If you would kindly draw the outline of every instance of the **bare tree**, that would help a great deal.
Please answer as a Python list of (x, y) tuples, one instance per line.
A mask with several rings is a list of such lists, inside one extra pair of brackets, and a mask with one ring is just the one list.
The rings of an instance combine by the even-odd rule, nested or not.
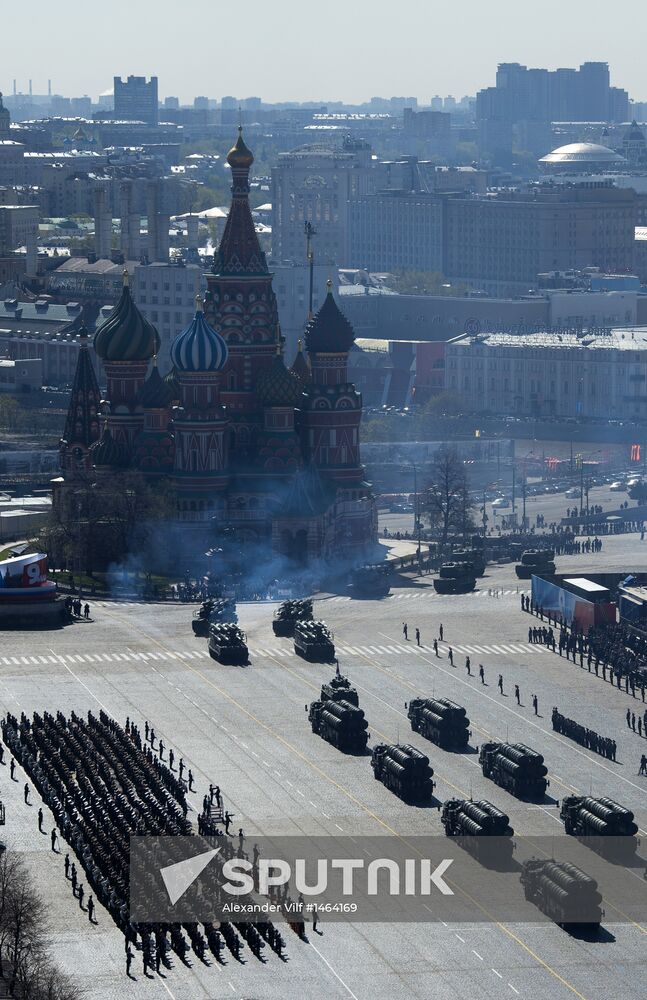
[(8, 988), (10, 995), (16, 995), (26, 1000), (81, 1000), (85, 991), (57, 969), (49, 956), (46, 943), (48, 930), (45, 917), (46, 909), (21, 858), (12, 852), (4, 851), (0, 855), (0, 979), (9, 978)]
[(430, 469), (430, 483), (425, 490), (423, 498), (423, 512), (427, 516), (431, 528), (439, 533), (442, 544), (446, 546), (450, 536), (459, 534), (464, 537), (472, 527), (471, 511), (472, 503), (469, 494), (469, 481), (462, 461), (455, 448), (444, 445), (436, 453)]

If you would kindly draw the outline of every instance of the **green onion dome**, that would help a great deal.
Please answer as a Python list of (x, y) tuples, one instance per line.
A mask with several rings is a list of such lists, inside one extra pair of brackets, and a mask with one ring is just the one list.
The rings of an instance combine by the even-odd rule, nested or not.
[(262, 404), (267, 407), (275, 406), (288, 407), (297, 406), (301, 392), (301, 385), (297, 376), (286, 368), (281, 356), (277, 352), (270, 367), (258, 377), (256, 389)]
[(316, 353), (347, 353), (351, 348), (354, 342), (354, 331), (352, 325), (340, 310), (332, 294), (332, 283), (328, 281), (328, 293), (323, 304), (315, 316), (309, 322), (305, 331), (306, 346), (309, 354)]
[(160, 340), (157, 330), (142, 314), (133, 301), (130, 291), (128, 279), (128, 272), (124, 270), (124, 283), (120, 299), (108, 318), (98, 329), (94, 338), (94, 347), (97, 354), (104, 362), (137, 361), (147, 361), (159, 352)]
[(122, 468), (128, 465), (128, 456), (125, 447), (114, 439), (108, 427), (105, 427), (100, 440), (92, 445), (90, 449), (90, 453), (92, 460), (92, 464), (96, 467), (101, 467)]
[(144, 409), (165, 409), (169, 407), (175, 397), (172, 385), (161, 377), (156, 364), (155, 364), (150, 374), (141, 388), (138, 395), (138, 401)]

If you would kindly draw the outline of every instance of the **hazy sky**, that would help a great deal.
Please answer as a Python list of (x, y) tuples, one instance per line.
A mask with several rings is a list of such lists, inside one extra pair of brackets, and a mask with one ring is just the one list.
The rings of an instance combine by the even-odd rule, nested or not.
[(635, 100), (647, 99), (645, 60), (646, 0), (535, 0), (341, 0), (121, 0), (24, 0), (0, 0), (0, 34), (4, 40), (0, 62), (0, 89), (10, 94), (16, 77), (18, 89), (26, 93), (31, 76), (35, 93), (45, 93), (49, 77), (55, 93), (96, 96), (112, 86), (113, 75), (158, 75), (160, 96), (175, 95), (188, 102), (196, 95), (260, 96), (266, 100), (346, 100), (357, 103), (373, 96), (416, 96), (425, 103), (435, 94), (461, 96), (493, 83), (497, 62), (515, 61), (535, 66), (576, 66), (587, 60), (609, 61), (613, 85), (624, 86)]

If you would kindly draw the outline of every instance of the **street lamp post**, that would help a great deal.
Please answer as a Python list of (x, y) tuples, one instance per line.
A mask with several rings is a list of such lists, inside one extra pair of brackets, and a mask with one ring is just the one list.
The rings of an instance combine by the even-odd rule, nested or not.
[(417, 534), (417, 554), (420, 555), (421, 549), (421, 528), (419, 506), (417, 471), (417, 467), (415, 463), (411, 463), (413, 468), (414, 476), (414, 534)]

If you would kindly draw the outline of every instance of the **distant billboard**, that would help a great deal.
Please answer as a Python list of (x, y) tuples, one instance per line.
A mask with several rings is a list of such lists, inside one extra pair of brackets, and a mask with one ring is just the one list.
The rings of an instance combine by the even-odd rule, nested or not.
[(42, 586), (47, 583), (47, 555), (43, 553), (31, 553), (25, 555), (8, 559), (0, 562), (0, 589), (24, 589)]

